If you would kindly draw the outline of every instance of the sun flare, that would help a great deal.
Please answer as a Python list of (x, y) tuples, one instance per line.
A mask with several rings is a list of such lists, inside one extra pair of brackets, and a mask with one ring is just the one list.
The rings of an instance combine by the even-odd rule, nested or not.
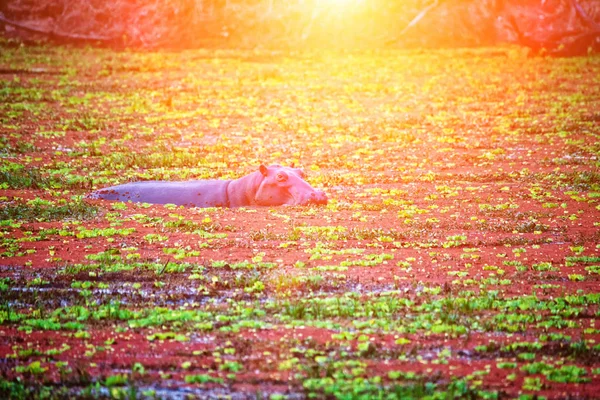
[(365, 0), (321, 0), (323, 1), (319, 1), (319, 4), (323, 6), (343, 7), (350, 6), (355, 6), (360, 5), (360, 4), (365, 2)]

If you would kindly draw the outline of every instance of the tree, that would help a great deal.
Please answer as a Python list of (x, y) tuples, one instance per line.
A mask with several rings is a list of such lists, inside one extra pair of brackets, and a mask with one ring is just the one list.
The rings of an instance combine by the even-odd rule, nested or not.
[(542, 22), (531, 31), (527, 31), (510, 10), (506, 10), (504, 17), (516, 35), (516, 42), (531, 49), (532, 54), (546, 54), (554, 56), (580, 56), (600, 51), (600, 25), (591, 17), (577, 0), (569, 0), (554, 2), (554, 12), (548, 12), (545, 8), (550, 2), (546, 0), (541, 0), (536, 13)]

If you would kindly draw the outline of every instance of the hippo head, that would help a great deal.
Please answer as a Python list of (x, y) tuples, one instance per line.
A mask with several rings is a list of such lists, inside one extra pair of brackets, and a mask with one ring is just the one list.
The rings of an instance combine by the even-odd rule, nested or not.
[(327, 197), (325, 193), (315, 189), (308, 184), (304, 179), (304, 173), (301, 169), (292, 167), (284, 167), (280, 165), (272, 165), (267, 167), (261, 164), (259, 171), (263, 177), (257, 190), (254, 199), (257, 205), (266, 206), (293, 205), (322, 204), (327, 204)]

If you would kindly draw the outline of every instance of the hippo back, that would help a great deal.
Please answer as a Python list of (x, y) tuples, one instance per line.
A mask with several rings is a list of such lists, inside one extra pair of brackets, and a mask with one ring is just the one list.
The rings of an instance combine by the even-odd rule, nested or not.
[(229, 202), (227, 192), (227, 188), (230, 182), (229, 180), (204, 180), (200, 181), (183, 181), (179, 182), (159, 181), (148, 181), (134, 182), (101, 189), (94, 192), (89, 197), (99, 199), (125, 201), (142, 202), (154, 204), (170, 204), (201, 207), (229, 207)]

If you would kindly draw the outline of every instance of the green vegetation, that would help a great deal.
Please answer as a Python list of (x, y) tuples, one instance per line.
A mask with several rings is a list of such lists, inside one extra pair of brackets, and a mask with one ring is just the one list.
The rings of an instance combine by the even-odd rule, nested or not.
[[(510, 398), (544, 396), (556, 390), (581, 398), (597, 392), (600, 367), (600, 244), (600, 155), (597, 101), (599, 94), (600, 59), (527, 58), (516, 49), (344, 52), (276, 52), (231, 50), (154, 53), (115, 52), (108, 49), (16, 46), (0, 41), (0, 63), (8, 70), (43, 64), (53, 73), (7, 74), (0, 85), (0, 346), (5, 363), (0, 372), (0, 398), (150, 398), (188, 393), (198, 397), (227, 396), (243, 390), (262, 398)], [(330, 202), (322, 207), (210, 209), (90, 200), (84, 196), (93, 189), (134, 180), (230, 179), (246, 174), (263, 162), (302, 165), (310, 184), (327, 192)]]
[(77, 198), (66, 201), (62, 201), (57, 204), (52, 201), (48, 201), (37, 198), (26, 203), (8, 204), (0, 206), (0, 219), (6, 222), (10, 220), (21, 221), (35, 221), (40, 222), (47, 221), (78, 220), (87, 220), (92, 219), (97, 215), (98, 211), (97, 206), (89, 205), (78, 196)]

